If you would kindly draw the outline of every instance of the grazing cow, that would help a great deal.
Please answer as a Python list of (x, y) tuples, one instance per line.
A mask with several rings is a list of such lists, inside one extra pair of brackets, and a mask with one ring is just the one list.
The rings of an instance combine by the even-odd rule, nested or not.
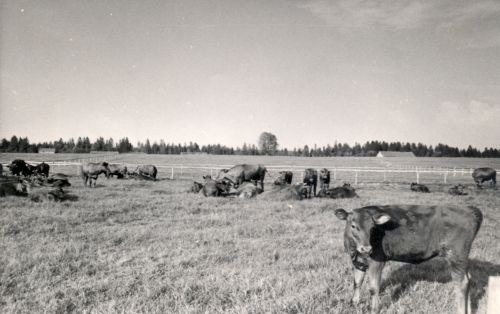
[(334, 212), (338, 219), (346, 221), (344, 236), (344, 246), (353, 263), (354, 281), (354, 294), (352, 300), (353, 304), (358, 304), (360, 296), (360, 289), (366, 270), (368, 274), (369, 289), (371, 296), (371, 313), (379, 313), (379, 293), (382, 269), (387, 261), (396, 261), (417, 264), (438, 256), (445, 258), (451, 268), (452, 277), (456, 284), (456, 294), (459, 313), (465, 313), (470, 305), (468, 294), (470, 275), (467, 270), (468, 266), (468, 257), (472, 243), (480, 227), (482, 220), (482, 214), (480, 210), (474, 207), (428, 206), (419, 205), (409, 206), (371, 206), (355, 209), (349, 213), (342, 209), (338, 209)]
[(96, 185), (96, 181), (98, 177), (101, 173), (107, 174), (109, 172), (108, 163), (106, 162), (97, 163), (87, 162), (89, 163), (85, 163), (80, 167), (81, 171), (81, 174), (84, 181), (84, 186), (88, 185), (87, 184), (87, 181), (89, 181), (89, 187), (93, 186), (92, 185), (92, 180), (94, 180), (94, 188)]
[(448, 190), (448, 193), (451, 195), (467, 195), (468, 193), (464, 191), (465, 187), (461, 184), (459, 184), (452, 187)]
[(117, 164), (110, 164), (108, 165), (109, 171), (106, 175), (107, 178), (113, 177), (115, 174), (119, 180), (120, 179), (124, 178), (127, 174), (127, 168), (125, 165)]
[(226, 196), (229, 191), (230, 187), (230, 184), (225, 181), (221, 180), (215, 180), (210, 177), (212, 176), (204, 176), (205, 182), (201, 191), (199, 192), (203, 194), (203, 195), (207, 197), (210, 196), (215, 197), (222, 196)]
[(482, 182), (487, 181), (491, 180), (490, 185), (491, 187), (496, 188), (496, 170), (491, 168), (478, 168), (473, 171), (472, 176), (477, 185), (478, 188), (482, 188)]
[(203, 184), (198, 182), (194, 181), (188, 192), (193, 193), (198, 193), (202, 190), (203, 186)]
[(267, 170), (263, 165), (240, 164), (233, 167), (227, 170), (221, 170), (217, 178), (219, 180), (226, 180), (230, 182), (236, 188), (244, 182), (250, 182), (254, 181), (256, 186), (260, 180), (261, 187), (264, 191), (264, 181)]
[(321, 189), (318, 194), (317, 196), (321, 198), (323, 198), (327, 197), (335, 199), (342, 198), (350, 198), (359, 197), (356, 193), (354, 188), (351, 187), (349, 183), (344, 183), (343, 186), (336, 187), (328, 189)]
[(146, 176), (152, 178), (154, 182), (156, 180), (157, 172), (158, 172), (156, 167), (153, 165), (140, 165), (135, 168), (134, 173), (138, 174), (142, 176)]
[(328, 169), (324, 168), (322, 169), (321, 169), (319, 178), (320, 180), (320, 188), (321, 190), (325, 190), (329, 189), (330, 179), (330, 172)]
[(410, 185), (411, 191), (418, 192), (426, 193), (430, 193), (428, 187), (422, 184), (415, 183), (411, 183), (411, 187)]
[(317, 180), (318, 177), (317, 170), (310, 168), (308, 168), (304, 170), (303, 182), (308, 188), (308, 194), (307, 198), (311, 198), (312, 196), (316, 196)]
[(293, 176), (293, 172), (291, 171), (280, 171), (278, 176), (274, 183), (274, 185), (282, 185), (291, 184), (292, 182)]
[(44, 162), (41, 163), (34, 167), (33, 174), (48, 177), (50, 168), (50, 166)]
[(15, 159), (8, 167), (9, 167), (12, 174), (18, 176), (22, 175), (25, 176), (29, 176), (33, 173), (34, 167), (28, 164), (23, 160), (19, 159)]

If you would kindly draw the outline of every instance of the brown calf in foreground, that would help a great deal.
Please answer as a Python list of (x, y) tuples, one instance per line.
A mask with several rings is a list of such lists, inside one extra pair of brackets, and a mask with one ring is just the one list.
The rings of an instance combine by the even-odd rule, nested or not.
[(359, 301), (361, 285), (366, 271), (368, 275), (369, 289), (371, 296), (371, 313), (379, 313), (379, 293), (382, 270), (387, 261), (396, 261), (417, 264), (438, 256), (443, 257), (451, 268), (452, 278), (456, 284), (457, 312), (462, 314), (470, 313), (470, 301), (468, 296), (470, 275), (468, 271), (468, 257), (472, 243), (480, 227), (482, 220), (482, 214), (480, 210), (474, 207), (461, 208), (457, 207), (409, 205), (403, 206), (371, 206), (355, 209), (349, 213), (342, 209), (337, 209), (334, 214), (341, 220), (346, 221), (344, 236), (344, 246), (351, 258), (353, 264), (354, 280), (354, 293), (352, 301), (356, 305)]

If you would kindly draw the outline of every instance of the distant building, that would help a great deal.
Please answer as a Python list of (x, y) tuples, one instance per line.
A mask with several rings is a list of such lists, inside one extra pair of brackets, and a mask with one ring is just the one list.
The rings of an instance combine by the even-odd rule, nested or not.
[(377, 155), (377, 157), (416, 157), (413, 152), (407, 152), (389, 151), (379, 151)]
[(39, 148), (38, 151), (38, 153), (43, 154), (54, 154), (55, 152), (55, 148)]

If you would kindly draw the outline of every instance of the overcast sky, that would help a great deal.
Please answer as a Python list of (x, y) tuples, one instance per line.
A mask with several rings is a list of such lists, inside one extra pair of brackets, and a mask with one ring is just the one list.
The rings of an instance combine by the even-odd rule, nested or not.
[(0, 0), (0, 137), (28, 136), (32, 142), (88, 136), (93, 140), (99, 136), (118, 138), (128, 136), (133, 142), (164, 139), (168, 142), (219, 143), (234, 146), (257, 142), (260, 132), (274, 132), (281, 147), (294, 147), (309, 144), (325, 145), (337, 141), (352, 143), (373, 140), (422, 142), (433, 145), (441, 142), (456, 146), (500, 147), (500, 0), (382, 1), (344, 0), (340, 1), (228, 0), (89, 1), (75, 0)]

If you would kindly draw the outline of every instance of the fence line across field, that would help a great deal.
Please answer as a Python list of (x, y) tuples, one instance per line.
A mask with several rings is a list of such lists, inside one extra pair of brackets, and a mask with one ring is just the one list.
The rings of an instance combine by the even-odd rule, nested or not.
[[(311, 168), (319, 170), (324, 168), (328, 169), (331, 173), (333, 180), (337, 180), (339, 173), (353, 173), (354, 184), (358, 184), (360, 174), (374, 173), (383, 175), (383, 181), (387, 181), (388, 174), (415, 174), (415, 182), (420, 183), (421, 179), (421, 175), (430, 174), (443, 175), (442, 181), (446, 184), (450, 175), (454, 177), (458, 175), (462, 177), (466, 174), (472, 174), (473, 168), (427, 167), (409, 166), (393, 167), (392, 168), (367, 166), (363, 167), (335, 167), (315, 166), (281, 165), (272, 165), (266, 167), (272, 177), (276, 176), (278, 172), (287, 170), (294, 172), (300, 172), (301, 180), (303, 177), (303, 170), (306, 168)], [(187, 172), (205, 170), (207, 175), (216, 176), (220, 170), (229, 168), (235, 165), (227, 165), (205, 164), (198, 165), (174, 164), (162, 164), (155, 166), (159, 169), (169, 169), (168, 174), (172, 180), (177, 176), (182, 176)], [(94, 156), (87, 158), (74, 159), (66, 161), (47, 161), (46, 163), (51, 166), (58, 166), (62, 167), (69, 166), (78, 166), (85, 162), (95, 162), (117, 158), (118, 155), (103, 155), (99, 156)], [(131, 170), (140, 164), (135, 164), (123, 162), (116, 162), (130, 167)], [(28, 163), (35, 164), (40, 162), (34, 161), (28, 161)]]

